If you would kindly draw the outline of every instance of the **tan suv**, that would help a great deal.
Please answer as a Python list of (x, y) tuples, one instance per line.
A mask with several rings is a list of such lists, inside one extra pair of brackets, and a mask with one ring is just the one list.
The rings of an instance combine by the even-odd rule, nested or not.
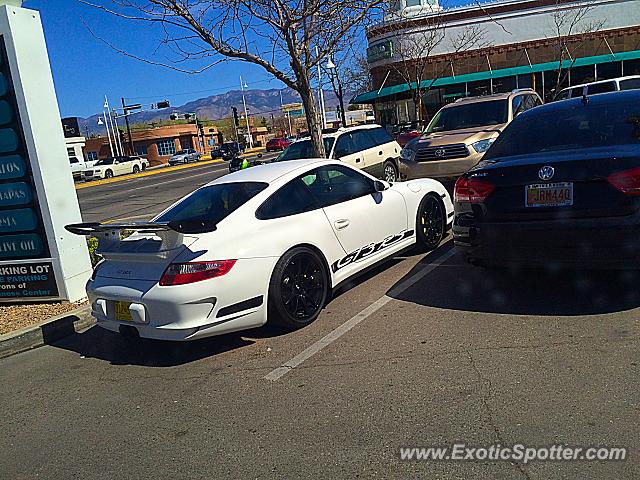
[(441, 108), (433, 118), (421, 136), (409, 142), (400, 153), (400, 175), (402, 179), (426, 177), (457, 177), (478, 163), (495, 139), (517, 115), (529, 109), (542, 104), (542, 100), (533, 89), (520, 89), (512, 92), (460, 99)]

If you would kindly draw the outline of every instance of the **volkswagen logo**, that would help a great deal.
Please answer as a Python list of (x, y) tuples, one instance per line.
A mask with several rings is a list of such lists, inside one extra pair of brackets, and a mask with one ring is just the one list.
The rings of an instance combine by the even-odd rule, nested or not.
[(543, 166), (539, 171), (538, 175), (541, 180), (546, 181), (551, 179), (554, 175), (555, 171), (553, 167), (551, 166)]
[(437, 157), (443, 157), (445, 154), (445, 150), (441, 148), (435, 150), (434, 155)]

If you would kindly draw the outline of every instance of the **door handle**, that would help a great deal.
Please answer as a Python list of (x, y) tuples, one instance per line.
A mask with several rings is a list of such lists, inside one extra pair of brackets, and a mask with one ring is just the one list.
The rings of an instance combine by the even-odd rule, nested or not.
[(379, 151), (379, 155), (383, 155), (383, 151)]
[(355, 162), (357, 163), (361, 162), (361, 158), (356, 158)]
[(339, 230), (343, 229), (349, 226), (350, 222), (348, 219), (341, 219), (334, 222), (334, 224), (336, 229)]

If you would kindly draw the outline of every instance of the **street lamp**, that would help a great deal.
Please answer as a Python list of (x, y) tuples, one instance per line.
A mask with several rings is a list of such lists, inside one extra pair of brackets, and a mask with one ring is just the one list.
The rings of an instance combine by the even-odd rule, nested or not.
[(249, 122), (247, 110), (245, 97), (244, 93), (244, 89), (249, 87), (243, 81), (241, 75), (240, 78), (240, 82), (242, 94), (242, 98), (244, 107), (245, 117), (250, 148), (254, 148), (253, 147), (252, 135), (251, 135)]
[(338, 73), (336, 64), (329, 57), (326, 67), (330, 73), (330, 79), (335, 88), (334, 79), (335, 75), (335, 81), (337, 85), (337, 95), (339, 103), (342, 124), (343, 128), (347, 126), (346, 121), (346, 116), (344, 108), (343, 97), (342, 85)]

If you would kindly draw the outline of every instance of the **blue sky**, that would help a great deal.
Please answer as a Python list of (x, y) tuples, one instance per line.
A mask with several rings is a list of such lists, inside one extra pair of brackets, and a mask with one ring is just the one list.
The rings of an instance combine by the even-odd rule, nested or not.
[[(239, 88), (239, 74), (251, 88), (279, 88), (283, 85), (273, 79), (260, 68), (243, 62), (235, 62), (218, 65), (201, 74), (191, 75), (144, 63), (138, 60), (124, 56), (93, 36), (90, 29), (120, 48), (140, 53), (153, 52), (157, 44), (157, 38), (130, 24), (74, 0), (25, 0), (23, 7), (40, 11), (61, 115), (85, 117), (101, 111), (104, 95), (108, 95), (112, 105), (123, 96), (131, 101), (149, 104), (160, 100), (169, 99), (173, 105), (179, 105), (191, 100)], [(443, 4), (460, 4), (460, 0), (454, 0)]]

